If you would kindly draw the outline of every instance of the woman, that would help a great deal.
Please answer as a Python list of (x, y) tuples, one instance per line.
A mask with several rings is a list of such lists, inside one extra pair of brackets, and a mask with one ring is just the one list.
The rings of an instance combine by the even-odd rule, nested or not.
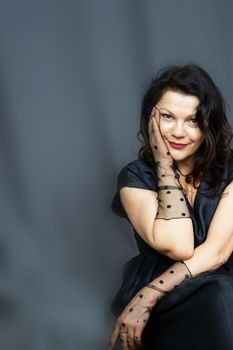
[(199, 66), (190, 64), (185, 66), (173, 66), (160, 72), (152, 82), (143, 100), (139, 135), (143, 136), (143, 145), (138, 154), (138, 159), (131, 162), (122, 169), (118, 177), (118, 189), (111, 206), (116, 214), (127, 219), (133, 227), (140, 254), (129, 261), (125, 266), (122, 285), (112, 304), (112, 310), (117, 319), (111, 338), (109, 348), (113, 349), (119, 337), (122, 349), (191, 350), (208, 350), (233, 349), (233, 220), (232, 212), (233, 204), (233, 152), (230, 144), (232, 137), (231, 127), (226, 117), (225, 104), (219, 90), (209, 75)]

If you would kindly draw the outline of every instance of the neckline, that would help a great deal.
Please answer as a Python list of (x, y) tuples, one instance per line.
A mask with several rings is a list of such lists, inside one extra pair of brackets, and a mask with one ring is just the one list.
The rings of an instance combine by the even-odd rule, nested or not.
[[(191, 208), (192, 212), (196, 211), (195, 210), (195, 206), (196, 208), (197, 204), (200, 194), (201, 188), (202, 190), (205, 182), (202, 178), (200, 181), (199, 188), (198, 186), (194, 201), (193, 206), (191, 204), (188, 199), (186, 195), (184, 195), (187, 205)], [(153, 164), (154, 170), (156, 173), (156, 162), (154, 160)]]
[(204, 181), (205, 180), (201, 180), (196, 192), (195, 199), (194, 197), (193, 207), (191, 204), (186, 195), (184, 195), (186, 201), (188, 205), (192, 210), (194, 212), (197, 205), (197, 201), (198, 201), (201, 189), (203, 189)]

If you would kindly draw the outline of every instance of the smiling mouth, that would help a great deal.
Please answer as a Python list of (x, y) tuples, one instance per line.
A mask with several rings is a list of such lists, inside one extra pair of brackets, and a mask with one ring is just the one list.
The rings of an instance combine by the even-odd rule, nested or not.
[(170, 142), (169, 140), (169, 143), (180, 146), (186, 146), (187, 144), (178, 143), (174, 142)]
[(187, 144), (180, 144), (169, 142), (169, 144), (170, 144), (172, 148), (179, 149), (181, 149), (187, 146)]

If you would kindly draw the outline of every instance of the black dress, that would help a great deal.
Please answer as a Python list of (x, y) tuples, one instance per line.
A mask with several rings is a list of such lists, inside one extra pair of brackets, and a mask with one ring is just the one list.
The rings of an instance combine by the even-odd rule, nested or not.
[[(233, 253), (226, 263), (216, 271), (209, 271), (184, 281), (160, 300), (152, 311), (148, 322), (143, 331), (142, 338), (143, 349), (150, 350), (233, 350)], [(159, 253), (146, 244), (133, 228), (136, 241), (140, 253), (125, 264), (123, 275), (122, 284), (111, 305), (112, 312), (117, 317), (138, 291), (153, 279), (158, 276), (174, 263), (174, 260)], [(134, 160), (124, 167), (118, 175), (118, 189), (112, 203), (112, 209), (114, 213), (128, 220), (120, 200), (119, 191), (124, 186), (147, 189), (157, 191), (156, 164), (150, 165), (142, 160)], [(221, 194), (210, 199), (207, 182), (202, 181), (197, 191), (193, 209), (186, 197), (187, 204), (193, 224), (196, 247), (205, 241), (209, 225), (219, 202)], [(230, 162), (222, 174), (221, 193), (224, 189), (233, 179), (233, 162)]]

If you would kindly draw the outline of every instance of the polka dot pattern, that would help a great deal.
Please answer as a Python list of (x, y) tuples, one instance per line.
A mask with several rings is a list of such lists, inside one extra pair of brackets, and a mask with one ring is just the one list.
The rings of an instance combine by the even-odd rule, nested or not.
[[(171, 173), (171, 171), (165, 172), (161, 165), (161, 170), (158, 176), (162, 183), (158, 183), (158, 210), (156, 214), (156, 218), (166, 220), (182, 218), (190, 218), (190, 214), (189, 209), (186, 205), (186, 197), (180, 184), (178, 184), (178, 181), (174, 181), (174, 177), (175, 173)], [(173, 165), (169, 166), (166, 166), (166, 169), (170, 167), (174, 170)], [(170, 181), (170, 175), (173, 176), (173, 181)], [(167, 177), (169, 181), (169, 184), (165, 181)]]

